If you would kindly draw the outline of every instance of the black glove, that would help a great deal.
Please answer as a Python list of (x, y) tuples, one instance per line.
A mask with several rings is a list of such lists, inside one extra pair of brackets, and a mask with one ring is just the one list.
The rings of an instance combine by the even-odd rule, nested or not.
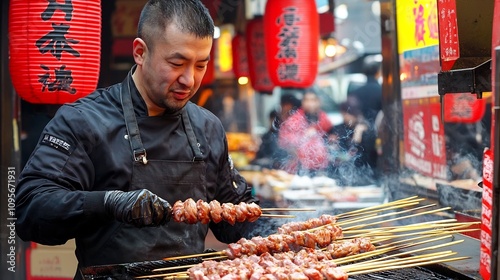
[(151, 226), (158, 226), (164, 224), (169, 221), (172, 214), (172, 208), (168, 202), (148, 190), (143, 189), (128, 192), (118, 191), (107, 191), (104, 198), (104, 203), (106, 212), (120, 222), (132, 224), (138, 227)]

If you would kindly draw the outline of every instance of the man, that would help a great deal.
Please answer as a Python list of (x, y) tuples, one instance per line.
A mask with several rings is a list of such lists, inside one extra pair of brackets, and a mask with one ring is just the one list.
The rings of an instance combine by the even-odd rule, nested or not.
[[(22, 173), (16, 192), (17, 232), (22, 239), (49, 245), (64, 244), (68, 239), (76, 238), (76, 254), (80, 267), (161, 259), (165, 257), (203, 252), (208, 226), (200, 223), (194, 224), (178, 223), (170, 219), (172, 210), (169, 203), (190, 198), (196, 200), (239, 203), (256, 201), (251, 195), (251, 190), (233, 167), (228, 155), (227, 141), (221, 123), (213, 114), (189, 101), (199, 88), (209, 60), (215, 26), (207, 10), (198, 0), (150, 0), (142, 10), (138, 25), (138, 36), (133, 43), (133, 56), (136, 64), (122, 83), (98, 90), (73, 104), (64, 105), (43, 131), (40, 141)], [(223, 222), (209, 224), (215, 236), (222, 242), (234, 242), (245, 234), (245, 223), (233, 226)]]
[(374, 128), (368, 123), (364, 117), (358, 100), (353, 97), (348, 97), (346, 101), (340, 104), (339, 108), (344, 120), (342, 124), (334, 126), (330, 137), (332, 154), (335, 154), (335, 164), (332, 170), (332, 176), (336, 178), (339, 184), (355, 186), (375, 184), (378, 176), (376, 166), (377, 154), (375, 144), (376, 137)]
[(367, 79), (366, 83), (352, 91), (348, 93), (349, 97), (357, 98), (361, 107), (363, 116), (372, 127), (374, 125), (377, 115), (382, 109), (382, 87), (379, 81), (381, 74), (381, 55), (369, 55), (363, 61), (363, 67), (362, 71), (365, 75)]
[(319, 171), (326, 171), (329, 164), (328, 147), (327, 142), (328, 134), (333, 127), (325, 112), (321, 110), (321, 102), (313, 87), (305, 90), (300, 108), (285, 121), (281, 125), (279, 133), (278, 142), (281, 147), (291, 154), (290, 158), (285, 165), (284, 169), (291, 173), (297, 173), (301, 175), (314, 175)]

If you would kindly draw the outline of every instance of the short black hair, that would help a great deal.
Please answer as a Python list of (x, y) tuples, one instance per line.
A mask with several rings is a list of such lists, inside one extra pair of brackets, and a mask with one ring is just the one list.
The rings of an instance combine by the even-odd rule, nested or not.
[(138, 24), (138, 32), (137, 36), (145, 41), (148, 46), (152, 48), (154, 44), (162, 35), (168, 25), (174, 22), (180, 30), (189, 34), (193, 34), (199, 38), (214, 37), (214, 23), (207, 8), (198, 0), (149, 0), (146, 4), (141, 12)]
[(365, 75), (370, 76), (374, 76), (381, 70), (382, 62), (380, 59), (379, 55), (369, 55), (364, 58), (363, 63), (362, 71)]
[(356, 97), (350, 96), (347, 99), (339, 105), (339, 108), (340, 112), (348, 113), (355, 116), (358, 116), (362, 114), (361, 107), (361, 105)]
[(282, 95), (280, 99), (280, 105), (289, 104), (293, 106), (291, 107), (298, 108), (301, 106), (301, 99), (297, 98), (295, 94), (291, 93), (287, 93), (287, 94)]

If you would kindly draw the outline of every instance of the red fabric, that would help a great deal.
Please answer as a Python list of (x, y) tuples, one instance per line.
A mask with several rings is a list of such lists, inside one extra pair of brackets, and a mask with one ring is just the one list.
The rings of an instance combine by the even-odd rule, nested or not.
[[(283, 169), (291, 173), (296, 173), (299, 167), (306, 169), (319, 170), (328, 167), (328, 148), (324, 138), (327, 133), (331, 130), (332, 125), (324, 112), (319, 112), (318, 123), (309, 124), (303, 110), (300, 109), (283, 123), (280, 129), (279, 136), (279, 145), (295, 156), (289, 160)], [(316, 131), (308, 133), (307, 131), (312, 128)]]

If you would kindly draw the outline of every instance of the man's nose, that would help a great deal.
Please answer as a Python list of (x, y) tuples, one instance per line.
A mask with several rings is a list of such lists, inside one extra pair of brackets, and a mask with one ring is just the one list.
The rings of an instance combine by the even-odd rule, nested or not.
[(190, 67), (188, 68), (186, 68), (186, 69), (179, 78), (179, 83), (189, 88), (192, 88), (194, 85), (195, 80), (194, 75), (194, 70)]

